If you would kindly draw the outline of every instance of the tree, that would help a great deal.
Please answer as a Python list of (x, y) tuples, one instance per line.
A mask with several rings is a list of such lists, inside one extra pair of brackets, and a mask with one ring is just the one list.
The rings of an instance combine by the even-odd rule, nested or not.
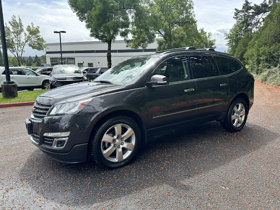
[(242, 9), (235, 9), (234, 18), (236, 22), (233, 27), (226, 36), (227, 42), (229, 48), (227, 52), (237, 57), (242, 61), (245, 62), (244, 55), (246, 52), (246, 47), (252, 39), (255, 32), (262, 26), (264, 19), (268, 13), (270, 8), (269, 4), (265, 0), (259, 5), (256, 4), (252, 5), (252, 3), (247, 0), (243, 3)]
[(26, 66), (32, 66), (33, 62), (33, 59), (30, 55), (26, 60), (25, 62)]
[(202, 29), (198, 30), (193, 10), (193, 4), (191, 0), (147, 0), (146, 3), (142, 3), (141, 7), (137, 8), (132, 25), (132, 38), (129, 42), (130, 46), (135, 47), (145, 47), (149, 43), (153, 42), (156, 36), (158, 39), (158, 50), (162, 50), (171, 48), (187, 46), (204, 47), (214, 47), (215, 41), (210, 39), (211, 35), (206, 32)]
[(265, 18), (263, 26), (255, 33), (253, 38), (250, 42), (247, 50), (245, 54), (245, 58), (249, 66), (250, 70), (258, 74), (261, 73), (263, 68), (271, 68), (276, 66), (279, 64), (280, 54), (280, 30), (279, 26), (280, 20), (280, 4), (274, 4), (269, 15)]
[(41, 66), (41, 59), (36, 55), (33, 61), (33, 64), (36, 66)]
[(0, 66), (3, 66), (4, 64), (2, 55), (2, 51), (0, 47)]
[(90, 36), (97, 38), (103, 42), (108, 44), (107, 53), (107, 58), (108, 68), (110, 68), (112, 64), (111, 57), (111, 49), (112, 41), (115, 40), (118, 35), (125, 37), (127, 36), (129, 32), (130, 20), (129, 16), (132, 8), (138, 1), (120, 0), (69, 0), (69, 5), (79, 18), (80, 20), (85, 22), (88, 29), (90, 29)]
[(19, 67), (22, 63), (22, 56), (24, 52), (24, 49), (27, 45), (33, 49), (39, 50), (43, 50), (45, 47), (45, 41), (40, 35), (40, 31), (38, 25), (36, 28), (32, 23), (25, 28), (27, 29), (24, 29), (21, 18), (16, 19), (16, 17), (12, 15), (12, 19), (13, 20), (9, 21), (9, 26), (6, 25), (5, 28), (6, 33), (7, 49), (16, 57)]

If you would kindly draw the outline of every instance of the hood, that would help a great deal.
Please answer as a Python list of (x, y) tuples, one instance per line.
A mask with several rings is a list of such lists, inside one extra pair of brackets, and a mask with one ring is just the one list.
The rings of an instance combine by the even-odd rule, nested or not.
[(51, 105), (58, 102), (65, 101), (73, 101), (85, 99), (100, 95), (109, 93), (114, 92), (118, 90), (124, 89), (124, 86), (120, 86), (116, 85), (100, 83), (90, 82), (84, 82), (76, 84), (68, 85), (56, 88), (52, 90), (46, 92), (38, 96), (36, 100), (39, 103), (47, 105)]
[(66, 78), (81, 77), (82, 79), (83, 75), (84, 74), (52, 74), (52, 77), (59, 79)]

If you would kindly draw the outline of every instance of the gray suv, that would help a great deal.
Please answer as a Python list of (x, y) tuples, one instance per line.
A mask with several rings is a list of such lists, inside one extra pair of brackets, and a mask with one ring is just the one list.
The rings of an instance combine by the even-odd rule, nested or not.
[(37, 98), (30, 118), (26, 120), (26, 126), (33, 144), (56, 160), (68, 163), (84, 162), (91, 157), (101, 166), (113, 168), (120, 167), (128, 163), (134, 158), (141, 147), (149, 141), (148, 135), (158, 131), (167, 130), (177, 126), (218, 120), (230, 132), (240, 131), (244, 126), (254, 98), (254, 78), (244, 67), (240, 61), (228, 54), (216, 52), (212, 49), (200, 50), (188, 48), (182, 48), (158, 52), (152, 55), (135, 57), (123, 62), (108, 70), (92, 82), (86, 82), (60, 87), (42, 94)]

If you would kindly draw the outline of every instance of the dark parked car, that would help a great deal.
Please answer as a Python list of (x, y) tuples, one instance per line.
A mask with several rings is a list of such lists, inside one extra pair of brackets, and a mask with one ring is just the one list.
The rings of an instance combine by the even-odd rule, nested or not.
[(125, 165), (133, 159), (142, 145), (149, 140), (148, 135), (156, 131), (168, 130), (183, 124), (194, 123), (199, 123), (217, 120), (230, 132), (240, 131), (245, 125), (249, 111), (253, 103), (254, 85), (254, 78), (244, 67), (239, 60), (229, 55), (211, 50), (198, 50), (187, 48), (183, 49), (176, 49), (159, 52), (152, 55), (132, 58), (110, 69), (100, 76), (93, 82), (87, 82), (63, 87), (46, 92), (37, 97), (30, 119), (26, 119), (26, 125), (32, 142), (43, 151), (58, 161), (69, 163), (76, 163), (85, 161), (91, 156), (99, 165), (114, 168)]
[(48, 77), (51, 73), (53, 69), (53, 67), (42, 67), (35, 70), (35, 72), (39, 74), (46, 75), (48, 75)]
[(90, 81), (95, 79), (109, 69), (105, 67), (95, 67), (97, 68), (90, 67), (92, 68), (88, 68), (86, 74), (85, 74), (87, 79)]
[(55, 65), (53, 68), (51, 75), (51, 88), (53, 88), (69, 84), (81, 82), (85, 80), (84, 76), (78, 66), (72, 65)]

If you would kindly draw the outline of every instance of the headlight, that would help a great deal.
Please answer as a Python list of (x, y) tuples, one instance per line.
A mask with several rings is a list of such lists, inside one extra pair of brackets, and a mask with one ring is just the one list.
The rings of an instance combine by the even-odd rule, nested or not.
[(48, 115), (57, 115), (68, 114), (72, 114), (78, 111), (84, 107), (91, 99), (87, 100), (73, 102), (63, 103), (55, 104), (49, 112)]

